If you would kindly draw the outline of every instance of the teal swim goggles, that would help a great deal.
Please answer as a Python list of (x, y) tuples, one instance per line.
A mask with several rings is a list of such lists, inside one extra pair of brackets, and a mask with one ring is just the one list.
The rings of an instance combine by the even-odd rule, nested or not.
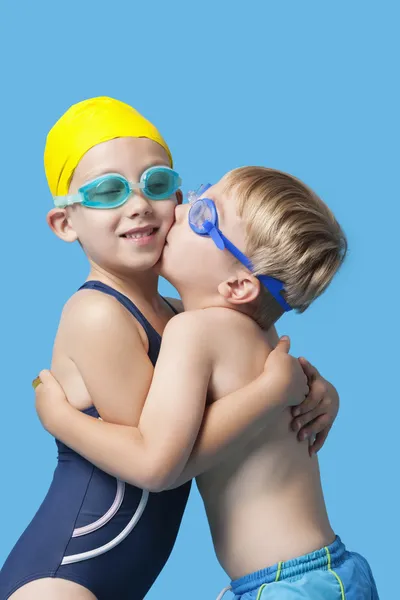
[[(218, 249), (222, 250), (226, 249), (242, 264), (252, 272), (254, 272), (254, 268), (250, 260), (231, 242), (227, 239), (218, 227), (218, 215), (214, 201), (208, 198), (199, 198), (207, 189), (211, 187), (211, 184), (205, 184), (196, 192), (189, 192), (188, 196), (191, 204), (188, 214), (189, 227), (198, 235), (211, 237)], [(257, 275), (257, 278), (280, 305), (285, 312), (292, 310), (291, 306), (286, 302), (282, 295), (284, 288), (284, 284), (279, 280), (267, 275)]]
[(59, 208), (64, 208), (71, 205), (79, 203), (88, 208), (105, 209), (110, 209), (119, 207), (124, 204), (135, 190), (141, 190), (142, 194), (151, 200), (164, 200), (171, 197), (179, 188), (182, 182), (178, 173), (169, 167), (163, 166), (153, 166), (148, 169), (141, 175), (139, 183), (132, 183), (122, 176), (118, 174), (107, 174), (96, 179), (86, 184), (78, 190), (77, 194), (62, 196), (57, 196), (53, 198), (55, 206)]

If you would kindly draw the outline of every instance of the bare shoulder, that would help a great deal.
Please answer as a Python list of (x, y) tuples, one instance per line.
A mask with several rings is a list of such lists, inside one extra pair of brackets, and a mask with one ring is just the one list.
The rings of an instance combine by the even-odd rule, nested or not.
[(93, 290), (87, 289), (75, 293), (67, 302), (64, 307), (61, 318), (60, 326), (64, 331), (69, 333), (69, 338), (75, 338), (82, 339), (83, 336), (92, 336), (94, 341), (100, 335), (104, 337), (110, 335), (114, 338), (117, 335), (123, 337), (135, 335), (135, 331), (139, 337), (139, 330), (137, 321), (132, 316), (124, 307), (111, 296)]
[(214, 346), (214, 332), (211, 330), (217, 326), (215, 320), (211, 316), (207, 314), (208, 310), (192, 310), (178, 314), (169, 321), (163, 333), (162, 350), (174, 348), (175, 354), (180, 353), (184, 354), (187, 358), (194, 355), (208, 359), (215, 355)]
[(64, 307), (62, 315), (63, 320), (67, 320), (77, 326), (91, 327), (121, 319), (127, 313), (126, 309), (111, 296), (99, 292), (95, 290), (87, 289), (76, 292), (67, 302)]
[(216, 355), (230, 356), (234, 354), (245, 352), (248, 353), (257, 347), (264, 347), (266, 343), (265, 333), (253, 319), (239, 311), (227, 308), (211, 308), (204, 311), (207, 321), (204, 326), (208, 332), (210, 342), (214, 349)]
[(216, 356), (222, 352), (226, 352), (227, 344), (234, 348), (243, 344), (244, 340), (248, 340), (263, 339), (263, 333), (259, 326), (250, 318), (237, 311), (220, 307), (209, 308), (189, 311), (178, 314), (169, 321), (164, 331), (163, 338), (163, 343), (180, 343), (182, 347), (187, 347), (194, 339), (199, 350), (208, 348), (208, 352)]
[(200, 333), (204, 326), (206, 320), (205, 311), (201, 310), (190, 311), (182, 312), (173, 317), (167, 324), (164, 332), (163, 339), (168, 334), (169, 336), (172, 332), (175, 334), (179, 333), (187, 335), (190, 335), (194, 333)]

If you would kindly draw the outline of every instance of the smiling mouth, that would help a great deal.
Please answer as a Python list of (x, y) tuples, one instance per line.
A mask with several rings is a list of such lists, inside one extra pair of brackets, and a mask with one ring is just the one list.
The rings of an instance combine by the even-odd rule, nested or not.
[(153, 237), (157, 232), (159, 228), (152, 227), (148, 228), (141, 231), (131, 232), (121, 235), (122, 238), (134, 240), (140, 240)]

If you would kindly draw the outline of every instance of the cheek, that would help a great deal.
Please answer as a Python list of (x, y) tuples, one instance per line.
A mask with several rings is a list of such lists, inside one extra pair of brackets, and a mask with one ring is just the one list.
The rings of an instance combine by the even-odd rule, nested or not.
[(199, 256), (198, 261), (199, 265), (199, 269), (203, 272), (209, 273), (218, 271), (218, 265), (220, 258), (220, 251), (216, 247), (213, 241), (209, 238), (205, 239), (200, 238), (200, 242), (202, 242), (202, 246), (198, 245), (197, 251)]
[(90, 209), (86, 209), (85, 213), (77, 216), (76, 223), (76, 230), (82, 243), (86, 240), (92, 244), (101, 245), (109, 239), (111, 240), (110, 233), (114, 232), (119, 222), (119, 217), (111, 211)]
[(180, 222), (173, 224), (167, 238), (169, 255), (173, 257), (185, 257), (185, 262), (187, 263), (191, 262), (191, 258), (193, 251), (193, 242), (197, 242), (193, 238), (197, 237), (193, 233), (185, 223)]
[(162, 226), (168, 229), (170, 228), (175, 219), (175, 213), (176, 201), (165, 201), (165, 204), (159, 206), (157, 213), (158, 218), (162, 221)]
[[(111, 231), (115, 231), (115, 229), (120, 219), (112, 218), (112, 214), (96, 214), (94, 219), (93, 217), (88, 223), (88, 224), (93, 232), (100, 235), (102, 234), (106, 235), (110, 233)], [(103, 211), (104, 213), (107, 211)]]
[(192, 270), (197, 273), (204, 270), (204, 268), (210, 264), (215, 258), (213, 244), (212, 240), (195, 234), (189, 227), (187, 227), (181, 241), (181, 249), (188, 264), (190, 263)]

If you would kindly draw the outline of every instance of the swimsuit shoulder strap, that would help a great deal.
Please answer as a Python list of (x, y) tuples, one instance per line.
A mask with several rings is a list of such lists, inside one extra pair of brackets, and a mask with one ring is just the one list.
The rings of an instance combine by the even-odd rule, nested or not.
[(91, 280), (84, 283), (78, 290), (87, 289), (95, 290), (109, 295), (113, 297), (129, 311), (132, 315), (143, 327), (147, 335), (149, 342), (149, 350), (148, 354), (151, 360), (158, 354), (161, 339), (159, 334), (153, 327), (142, 313), (132, 301), (126, 296), (113, 288), (102, 282), (93, 280)]

